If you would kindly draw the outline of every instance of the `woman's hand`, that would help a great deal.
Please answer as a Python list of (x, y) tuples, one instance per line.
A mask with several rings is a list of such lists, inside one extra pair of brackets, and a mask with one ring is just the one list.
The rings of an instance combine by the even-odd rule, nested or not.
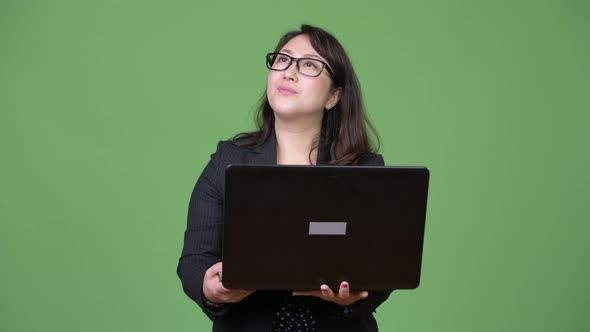
[(208, 301), (215, 304), (236, 303), (240, 301), (252, 293), (254, 291), (230, 289), (226, 289), (221, 282), (222, 264), (223, 263), (219, 262), (212, 266), (206, 271), (203, 282), (203, 294)]
[(334, 293), (326, 284), (320, 285), (320, 291), (294, 291), (291, 295), (298, 296), (314, 296), (319, 297), (327, 301), (330, 301), (342, 306), (347, 306), (351, 305), (359, 300), (364, 299), (368, 296), (368, 291), (350, 291), (348, 283), (345, 281), (340, 284), (340, 287), (337, 293)]

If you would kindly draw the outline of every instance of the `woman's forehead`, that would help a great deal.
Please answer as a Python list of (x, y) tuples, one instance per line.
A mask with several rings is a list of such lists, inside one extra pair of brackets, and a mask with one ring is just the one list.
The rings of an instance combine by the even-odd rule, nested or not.
[(286, 44), (281, 48), (280, 52), (288, 54), (294, 57), (312, 57), (320, 59), (325, 60), (313, 47), (309, 39), (306, 35), (298, 35), (292, 39)]

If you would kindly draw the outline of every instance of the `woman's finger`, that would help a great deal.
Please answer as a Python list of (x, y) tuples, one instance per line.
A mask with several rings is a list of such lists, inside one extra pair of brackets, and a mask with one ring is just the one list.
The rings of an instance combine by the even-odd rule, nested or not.
[(347, 298), (350, 296), (350, 292), (348, 283), (346, 282), (342, 282), (340, 285), (340, 287), (338, 293), (338, 297), (343, 298)]
[(320, 286), (320, 291), (323, 297), (327, 298), (331, 298), (335, 297), (335, 295), (331, 289), (330, 289), (328, 285), (324, 284)]
[(210, 267), (206, 272), (207, 273), (208, 273), (211, 275), (216, 275), (221, 273), (222, 269), (222, 262), (218, 262)]

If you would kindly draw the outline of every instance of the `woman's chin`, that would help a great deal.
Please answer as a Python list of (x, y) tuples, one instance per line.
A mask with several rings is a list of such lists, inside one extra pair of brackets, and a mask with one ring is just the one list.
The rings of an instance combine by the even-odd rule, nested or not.
[(318, 112), (316, 111), (304, 111), (291, 108), (279, 108), (277, 109), (273, 109), (274, 114), (276, 119), (277, 118), (278, 118), (286, 120), (298, 119), (299, 118), (305, 117), (305, 118), (316, 115), (321, 118), (323, 111)]
[(290, 108), (276, 108), (278, 109), (273, 109), (273, 110), (275, 117), (285, 119), (295, 118), (302, 113), (298, 111)]

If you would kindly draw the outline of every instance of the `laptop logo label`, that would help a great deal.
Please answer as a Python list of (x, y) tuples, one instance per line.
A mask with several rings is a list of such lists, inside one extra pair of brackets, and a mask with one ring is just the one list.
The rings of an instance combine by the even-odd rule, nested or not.
[(347, 222), (309, 222), (309, 235), (346, 235)]

